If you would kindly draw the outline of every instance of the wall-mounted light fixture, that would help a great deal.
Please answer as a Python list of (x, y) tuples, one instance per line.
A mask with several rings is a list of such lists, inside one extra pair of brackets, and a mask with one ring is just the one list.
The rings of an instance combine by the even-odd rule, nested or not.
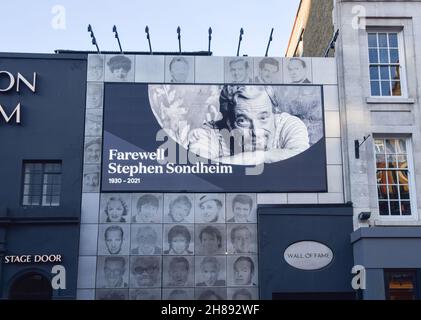
[(367, 222), (371, 217), (371, 212), (362, 212), (358, 215), (358, 219), (363, 222)]

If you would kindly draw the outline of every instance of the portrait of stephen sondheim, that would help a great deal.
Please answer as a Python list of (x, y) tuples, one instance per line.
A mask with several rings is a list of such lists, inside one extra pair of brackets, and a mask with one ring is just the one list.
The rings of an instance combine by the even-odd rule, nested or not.
[(238, 165), (252, 165), (278, 162), (300, 154), (310, 147), (307, 127), (300, 119), (285, 112), (281, 113), (274, 113), (273, 91), (271, 87), (260, 86), (228, 85), (223, 87), (220, 96), (220, 120), (207, 122), (200, 128), (193, 130), (189, 136), (189, 151), (201, 157), (224, 163)]

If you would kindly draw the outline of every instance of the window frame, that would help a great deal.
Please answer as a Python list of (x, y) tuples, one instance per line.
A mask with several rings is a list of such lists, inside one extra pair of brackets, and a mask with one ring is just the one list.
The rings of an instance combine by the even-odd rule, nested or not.
[[(379, 220), (387, 222), (418, 221), (419, 219), (417, 204), (416, 189), (414, 165), (412, 142), (412, 137), (408, 136), (400, 135), (373, 135), (373, 155), (374, 177), (375, 184), (377, 216)], [(408, 180), (410, 201), (411, 215), (406, 216), (402, 215), (380, 215), (380, 209), (379, 203), (380, 201), (378, 192), (377, 173), (378, 170), (377, 165), (377, 160), (376, 156), (377, 154), (375, 140), (379, 139), (385, 140), (392, 139), (403, 139), (406, 144), (406, 153), (408, 164)], [(391, 202), (388, 198), (387, 203)]]
[[(62, 206), (62, 189), (63, 183), (62, 179), (63, 179), (63, 160), (23, 160), (22, 163), (21, 188), (21, 192), (20, 203), (21, 207), (32, 208), (56, 208)], [(40, 200), (39, 204), (25, 204), (24, 201), (25, 196), (30, 196), (29, 194), (25, 194), (25, 185), (32, 185), (25, 182), (26, 173), (25, 169), (27, 164), (42, 164), (42, 183), (40, 184), (41, 192), (39, 196)], [(60, 176), (60, 191), (58, 197), (58, 204), (54, 206), (50, 200), (49, 204), (44, 204), (44, 197), (53, 196), (48, 194), (49, 193), (44, 194), (44, 190), (45, 186), (54, 184), (50, 184), (44, 183), (44, 174), (52, 174), (44, 171), (47, 164), (60, 164), (60, 174), (54, 173)]]
[[(404, 34), (404, 30), (403, 26), (397, 27), (379, 27), (367, 26), (365, 32), (367, 62), (368, 78), (369, 98), (378, 99), (382, 99), (386, 100), (395, 99), (397, 100), (402, 99), (408, 99), (408, 89), (406, 69), (405, 48)], [(369, 33), (397, 33), (398, 46), (399, 60), (400, 80), (401, 88), (401, 95), (397, 96), (389, 95), (390, 96), (376, 95), (372, 95), (371, 85), (371, 81), (370, 68), (372, 64), (370, 62), (370, 54), (368, 41), (368, 37)], [(389, 62), (388, 67), (392, 66)], [(392, 81), (392, 79), (389, 80)]]
[[(398, 289), (393, 289), (391, 290), (389, 286), (389, 280), (391, 275), (393, 274), (404, 273), (408, 273), (412, 275), (414, 281), (413, 286), (414, 284), (413, 292), (414, 296), (414, 300), (418, 300), (420, 298), (419, 295), (419, 288), (420, 284), (418, 280), (417, 274), (417, 270), (415, 269), (410, 268), (408, 269), (383, 269), (384, 280), (385, 298), (386, 300), (390, 300), (390, 296), (391, 292), (400, 290)], [(401, 290), (404, 291), (404, 289)]]

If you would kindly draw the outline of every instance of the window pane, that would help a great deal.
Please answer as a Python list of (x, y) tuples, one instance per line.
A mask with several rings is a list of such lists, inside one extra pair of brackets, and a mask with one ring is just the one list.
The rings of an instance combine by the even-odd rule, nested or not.
[(60, 195), (61, 186), (59, 185), (53, 185), (52, 188), (52, 195)]
[(398, 40), (397, 33), (389, 33), (389, 45), (390, 47), (394, 47), (397, 48), (398, 46)]
[(377, 47), (377, 34), (375, 33), (369, 33), (368, 36), (368, 43), (369, 47)]
[(397, 168), (397, 157), (394, 155), (388, 155), (387, 158), (387, 165), (389, 169), (393, 169)]
[(54, 206), (59, 206), (60, 202), (60, 197), (58, 196), (53, 196), (51, 201), (51, 205)]
[(377, 171), (377, 184), (387, 184), (387, 172), (389, 171)]
[(400, 205), (398, 201), (390, 201), (390, 209), (391, 213), (389, 213), (393, 216), (399, 216), (401, 214), (400, 211)]
[(389, 71), (389, 67), (383, 66), (381, 67), (380, 68), (380, 76), (382, 80), (389, 80), (390, 78)]
[(381, 81), (381, 86), (382, 96), (389, 96), (391, 95), (390, 82), (388, 81)]
[(52, 193), (52, 185), (44, 185), (43, 188), (43, 195), (51, 195)]
[(379, 211), (380, 215), (385, 216), (389, 215), (389, 211), (388, 202), (386, 201), (379, 201)]
[(396, 186), (390, 186), (388, 187), (389, 199), (392, 200), (399, 200), (398, 187)]
[(41, 173), (42, 171), (42, 164), (40, 163), (32, 163), (31, 168), (31, 172), (37, 173)]
[(379, 47), (388, 47), (387, 34), (385, 33), (380, 33), (378, 34), (379, 38)]
[(370, 80), (379, 80), (379, 67), (375, 66), (371, 66), (370, 69)]
[(371, 81), (371, 95), (374, 96), (380, 96), (380, 85), (379, 81)]
[(386, 142), (386, 153), (390, 154), (394, 154), (397, 153), (396, 149), (396, 145), (398, 141), (399, 140), (393, 139), (387, 139)]
[(30, 205), (29, 196), (24, 196), (23, 199), (23, 205)]
[(398, 66), (392, 66), (391, 68), (390, 66), (390, 71), (391, 79), (398, 80), (400, 79), (399, 68)]
[(42, 184), (42, 175), (40, 174), (31, 174), (30, 183), (35, 184)]
[(378, 50), (376, 49), (369, 49), (369, 62), (372, 63), (378, 63), (379, 59), (378, 61)]
[(395, 64), (399, 63), (399, 53), (398, 49), (391, 49), (389, 50), (390, 54), (390, 62), (393, 63), (397, 63)]
[(409, 185), (400, 185), (399, 187), (400, 195), (400, 199), (407, 200), (411, 199), (410, 198), (409, 189)]
[(392, 90), (393, 96), (401, 96), (402, 94), (401, 88), (401, 84), (400, 81), (393, 81), (392, 84)]
[(407, 153), (406, 144), (406, 140), (404, 139), (400, 139), (396, 140), (396, 147), (397, 153), (401, 154), (405, 154)]
[(391, 184), (397, 184), (398, 181), (397, 176), (397, 172), (395, 171), (387, 171), (387, 175), (388, 183)]
[(378, 188), (378, 196), (379, 200), (386, 200), (388, 199), (387, 186), (385, 185), (379, 185)]
[(401, 204), (402, 215), (407, 216), (411, 215), (411, 209), (410, 202), (408, 201), (402, 201)]
[(61, 169), (61, 165), (57, 163), (47, 163), (45, 166), (45, 172), (50, 173), (60, 173)]
[(385, 141), (382, 139), (376, 139), (375, 141), (375, 145), (376, 153), (384, 153), (385, 151)]
[(27, 173), (26, 173), (24, 177), (24, 183), (31, 183), (31, 175)]
[(386, 49), (381, 49), (379, 50), (380, 56), (380, 63), (389, 63), (388, 50)]
[(57, 174), (53, 175), (52, 179), (52, 183), (55, 184), (61, 184), (61, 176), (60, 174)]
[(407, 156), (399, 155), (401, 156), (397, 156), (398, 166), (398, 168), (403, 169), (408, 169), (408, 165)]
[(397, 173), (399, 180), (399, 184), (408, 184), (409, 180), (408, 179), (408, 171), (397, 171)]
[(385, 155), (376, 155), (376, 164), (378, 169), (385, 168), (386, 168)]
[(26, 163), (25, 166), (25, 173), (28, 173), (32, 171), (34, 167), (35, 166), (31, 163)]

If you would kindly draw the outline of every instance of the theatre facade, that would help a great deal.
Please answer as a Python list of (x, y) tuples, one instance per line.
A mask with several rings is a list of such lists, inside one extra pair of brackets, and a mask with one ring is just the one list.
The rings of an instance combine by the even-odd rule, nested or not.
[[(351, 287), (353, 256), (350, 235), (353, 230), (353, 207), (344, 198), (344, 164), (341, 140), (343, 127), (339, 107), (336, 61), (332, 58), (213, 57), (202, 53), (188, 55), (92, 54), (60, 52), (54, 55), (30, 55), (2, 54), (0, 64), (0, 92), (2, 111), (1, 136), (2, 150), (6, 150), (1, 169), (7, 178), (2, 183), (2, 208), (0, 217), (1, 298), (106, 299), (356, 299), (356, 293)], [(49, 284), (56, 274), (52, 268), (58, 265), (65, 267), (66, 287), (53, 290)]]

